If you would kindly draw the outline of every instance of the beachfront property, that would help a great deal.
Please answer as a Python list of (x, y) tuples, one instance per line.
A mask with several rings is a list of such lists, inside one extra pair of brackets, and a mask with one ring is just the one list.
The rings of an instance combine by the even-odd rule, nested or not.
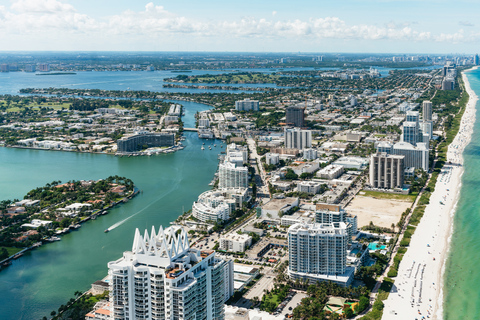
[(331, 281), (343, 287), (348, 286), (352, 283), (355, 268), (347, 267), (347, 258), (348, 236), (347, 225), (343, 222), (335, 222), (322, 224), (317, 223), (313, 224), (295, 224), (288, 229), (288, 239), (289, 259), (288, 274), (292, 280), (298, 279), (302, 281), (307, 281), (313, 283), (321, 281)]
[(382, 188), (389, 189), (402, 188), (404, 183), (404, 160), (405, 156), (401, 155), (390, 155), (386, 153), (377, 153), (370, 156), (369, 178), (369, 183), (374, 188)]
[(161, 227), (157, 233), (153, 227), (150, 236), (146, 230), (143, 237), (136, 228), (132, 251), (124, 251), (123, 258), (108, 263), (109, 273), (111, 277), (110, 288), (110, 298), (112, 317), (117, 320), (138, 319), (204, 319), (209, 320), (218, 319), (223, 320), (225, 316), (224, 311), (224, 303), (233, 293), (233, 262), (220, 259), (215, 256), (215, 251), (209, 250), (201, 251), (190, 247), (186, 230), (173, 226), (165, 229)]
[(346, 224), (348, 235), (348, 243), (351, 244), (352, 242), (352, 238), (356, 235), (358, 231), (358, 227), (357, 216), (355, 215), (348, 214), (341, 206), (337, 205), (318, 204), (315, 213), (315, 222), (321, 224), (342, 222)]

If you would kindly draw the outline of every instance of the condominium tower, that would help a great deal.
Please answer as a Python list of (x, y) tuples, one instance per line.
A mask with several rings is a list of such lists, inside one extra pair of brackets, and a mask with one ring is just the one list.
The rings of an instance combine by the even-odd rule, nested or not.
[(243, 166), (239, 167), (233, 163), (226, 161), (219, 165), (219, 183), (218, 188), (248, 188), (248, 168)]
[(294, 128), (290, 129), (286, 128), (285, 131), (285, 147), (292, 149), (299, 149), (301, 150), (307, 148), (311, 148), (312, 142), (312, 135), (310, 130), (302, 130), (298, 128)]
[(423, 101), (422, 106), (423, 117), (423, 121), (432, 121), (432, 102), (430, 101)]
[(370, 179), (370, 185), (375, 188), (385, 188), (389, 189), (398, 188), (402, 188), (404, 183), (404, 160), (405, 156), (401, 155), (390, 155), (386, 153), (377, 153), (372, 155), (371, 154), (370, 163), (369, 173)]
[(336, 222), (325, 224), (295, 224), (289, 228), (288, 233), (289, 262), (288, 273), (292, 279), (312, 282), (325, 281), (331, 281), (343, 286), (347, 286), (352, 282), (354, 269), (346, 266), (347, 262), (347, 251), (348, 239), (347, 225), (342, 222)]
[(221, 320), (225, 319), (224, 308), (224, 303), (233, 293), (233, 262), (215, 258), (215, 252), (210, 250), (202, 251), (190, 248), (187, 233), (181, 228), (172, 226), (164, 230), (160, 227), (157, 235), (153, 227), (150, 236), (146, 230), (143, 237), (137, 228), (135, 235), (132, 250), (124, 253), (122, 258), (108, 263), (109, 273), (111, 277), (110, 288), (110, 298), (112, 319), (119, 320), (134, 320), (138, 319), (161, 320), (187, 319), (192, 320)]
[(259, 101), (257, 100), (251, 100), (248, 98), (246, 98), (246, 99), (238, 101), (235, 102), (235, 109), (238, 111), (259, 111)]

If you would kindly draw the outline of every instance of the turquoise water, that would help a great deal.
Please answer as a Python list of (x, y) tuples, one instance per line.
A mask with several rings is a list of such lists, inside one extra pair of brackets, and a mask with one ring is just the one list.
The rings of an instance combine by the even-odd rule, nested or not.
[[(478, 194), (480, 183), (480, 172), (478, 164), (480, 163), (480, 104), (477, 102), (476, 122), (471, 142), (464, 151), (464, 167), (465, 171), (463, 175), (461, 193), (456, 214), (454, 220), (454, 228), (446, 267), (444, 283), (445, 301), (444, 308), (444, 318), (448, 320), (467, 319), (480, 319), (480, 297), (479, 293), (480, 283), (480, 274), (479, 270), (480, 260), (480, 198)], [(467, 74), (472, 89), (480, 96), (480, 69)]]
[(369, 243), (368, 248), (370, 250), (382, 250), (386, 248), (386, 246), (384, 245), (378, 245), (378, 243), (374, 242), (373, 243)]
[[(185, 210), (189, 210), (199, 194), (209, 188), (208, 184), (214, 175), (218, 163), (219, 141), (216, 148), (201, 150), (202, 142), (197, 138), (196, 133), (186, 133), (185, 149), (176, 153), (147, 157), (116, 157), (111, 155), (0, 148), (0, 199), (22, 198), (25, 193), (34, 188), (55, 180), (67, 181), (73, 179), (98, 179), (113, 175), (125, 176), (131, 179), (143, 192), (129, 202), (112, 209), (109, 214), (86, 223), (78, 230), (62, 237), (62, 241), (48, 244), (26, 254), (0, 273), (0, 320), (14, 319), (34, 320), (46, 316), (73, 297), (74, 292), (87, 290), (93, 282), (102, 278), (107, 274), (107, 262), (120, 258), (123, 251), (130, 250), (132, 244), (135, 228), (144, 229), (162, 225), (167, 226)], [(194, 112), (207, 109), (207, 106), (189, 102), (181, 102), (186, 108), (185, 122), (187, 126), (192, 125)], [(104, 230), (115, 225), (119, 225), (107, 234)]]

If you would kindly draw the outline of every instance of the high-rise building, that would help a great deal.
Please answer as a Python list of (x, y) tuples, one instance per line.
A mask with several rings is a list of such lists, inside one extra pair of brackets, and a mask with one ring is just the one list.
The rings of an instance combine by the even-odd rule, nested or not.
[(145, 235), (141, 236), (140, 231), (136, 229), (132, 250), (124, 253), (122, 258), (108, 263), (109, 273), (111, 277), (110, 290), (111, 318), (116, 320), (139, 319), (166, 320), (181, 319), (196, 320), (200, 319), (209, 320), (225, 319), (224, 308), (224, 303), (233, 293), (233, 262), (215, 258), (215, 252), (211, 250), (202, 251), (190, 248), (187, 233), (182, 228), (173, 226), (164, 230), (160, 228), (157, 235), (153, 227), (150, 236), (146, 230)]
[(287, 125), (291, 125), (295, 127), (303, 127), (304, 125), (304, 114), (305, 110), (304, 107), (296, 106), (291, 106), (286, 108), (286, 121)]
[(298, 128), (294, 128), (290, 129), (286, 128), (285, 131), (285, 147), (291, 149), (299, 149), (301, 150), (307, 148), (311, 148), (312, 139), (312, 135), (310, 130), (303, 130)]
[(246, 99), (238, 101), (235, 102), (235, 109), (238, 111), (259, 111), (259, 101), (257, 100), (251, 100), (248, 98), (246, 98)]
[(219, 188), (248, 188), (248, 168), (243, 166), (242, 167), (238, 167), (233, 163), (226, 161), (219, 165)]
[(401, 155), (405, 156), (404, 161), (404, 167), (407, 168), (413, 167), (422, 169), (428, 173), (429, 167), (429, 149), (427, 143), (419, 143), (415, 146), (409, 143), (401, 141), (393, 145), (393, 155)]
[(347, 214), (345, 210), (341, 206), (335, 205), (330, 205), (330, 209), (317, 209), (315, 213), (315, 223), (326, 224), (339, 222), (343, 222), (346, 224), (348, 236), (347, 240), (348, 244), (352, 244), (352, 237), (356, 235), (358, 231), (357, 228), (357, 216)]
[(343, 286), (348, 286), (353, 281), (354, 268), (347, 267), (347, 254), (348, 238), (347, 225), (343, 222), (336, 222), (325, 224), (295, 224), (290, 227), (288, 231), (289, 264), (288, 269), (289, 278), (312, 282), (325, 281), (331, 281)]
[(405, 121), (402, 126), (403, 132), (402, 137), (402, 141), (407, 142), (413, 145), (417, 145), (416, 144), (419, 140), (419, 126), (418, 122), (413, 122)]
[(423, 117), (423, 121), (432, 121), (432, 102), (430, 101), (423, 101), (422, 106)]
[(480, 59), (478, 54), (475, 54), (474, 59), (474, 65), (479, 65), (480, 63)]
[(452, 90), (454, 89), (455, 81), (453, 78), (447, 77), (443, 79), (442, 84), (442, 90)]
[(419, 122), (420, 118), (419, 112), (417, 111), (407, 111), (406, 113), (406, 117), (405, 121), (408, 122)]
[(370, 185), (375, 188), (384, 188), (389, 189), (398, 188), (402, 188), (404, 183), (404, 160), (405, 156), (401, 155), (389, 155), (385, 153), (377, 153), (372, 155), (371, 154), (370, 163), (369, 173), (370, 179)]
[(50, 70), (50, 65), (47, 63), (40, 63), (39, 65), (38, 63), (38, 67), (37, 70), (43, 72), (49, 72)]

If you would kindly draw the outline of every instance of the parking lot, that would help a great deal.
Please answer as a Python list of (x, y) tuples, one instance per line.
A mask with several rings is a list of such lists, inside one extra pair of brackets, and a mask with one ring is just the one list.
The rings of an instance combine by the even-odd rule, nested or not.
[(286, 305), (284, 309), (283, 309), (281, 313), (284, 315), (289, 314), (291, 314), (293, 310), (297, 306), (298, 306), (303, 298), (307, 297), (307, 295), (306, 293), (296, 292), (294, 296), (291, 299)]

